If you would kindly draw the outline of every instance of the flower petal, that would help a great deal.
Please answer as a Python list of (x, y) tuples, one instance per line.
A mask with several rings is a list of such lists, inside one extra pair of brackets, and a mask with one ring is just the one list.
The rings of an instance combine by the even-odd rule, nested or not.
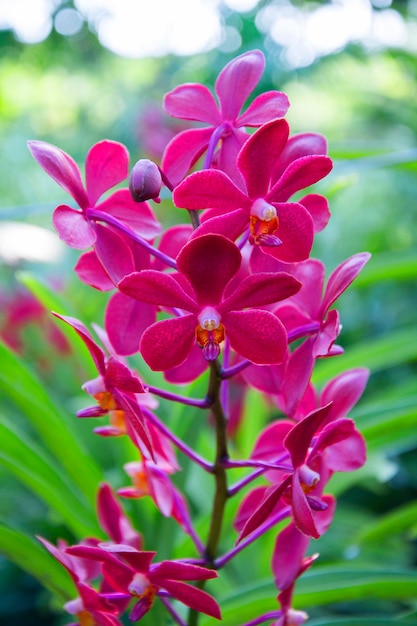
[(272, 560), (272, 571), (273, 571), (276, 585), (279, 590), (283, 590), (294, 584), (299, 574), (301, 564), (309, 543), (308, 537), (298, 531), (294, 524), (291, 523), (279, 533), (276, 539)]
[(305, 494), (302, 488), (298, 475), (298, 471), (296, 471), (293, 477), (291, 490), (292, 494), (292, 507), (294, 523), (298, 530), (308, 536), (318, 539), (320, 535), (316, 527), (312, 513)]
[(95, 228), (97, 238), (94, 247), (95, 251), (100, 262), (115, 285), (123, 278), (134, 271), (134, 260), (131, 251), (124, 238), (111, 228), (96, 223)]
[(208, 234), (190, 240), (182, 249), (177, 258), (177, 266), (181, 273), (185, 276), (192, 286), (200, 306), (209, 305), (215, 305), (220, 302), (224, 289), (228, 283), (239, 270), (241, 263), (241, 254), (235, 244), (223, 236), (214, 234)]
[(323, 135), (316, 133), (300, 133), (289, 138), (289, 139), (280, 157), (275, 164), (272, 179), (275, 183), (285, 170), (292, 162), (301, 157), (313, 155), (327, 155), (327, 141)]
[(299, 200), (299, 203), (303, 205), (308, 211), (313, 219), (314, 229), (314, 233), (321, 232), (325, 228), (331, 216), (329, 208), (329, 204), (327, 198), (318, 194), (308, 194)]
[(287, 435), (284, 440), (284, 444), (286, 448), (290, 453), (294, 469), (304, 464), (307, 457), (308, 450), (311, 444), (312, 439), (314, 435), (326, 418), (332, 404), (328, 404), (312, 412), (294, 426), (292, 430)]
[(87, 155), (85, 167), (86, 171), (86, 185), (90, 206), (94, 206), (97, 200), (103, 193), (127, 178), (129, 171), (129, 154), (126, 147), (118, 142), (107, 140), (103, 140), (92, 146)]
[(81, 212), (66, 205), (60, 205), (55, 210), (53, 214), (52, 221), (60, 239), (64, 241), (69, 247), (82, 250), (88, 248), (94, 244), (96, 239), (96, 234), (94, 229)]
[(247, 109), (237, 120), (237, 125), (242, 126), (257, 127), (274, 119), (283, 117), (286, 113), (290, 105), (288, 97), (285, 93), (276, 91), (268, 91), (257, 96)]
[(141, 302), (123, 294), (118, 292), (113, 295), (109, 301), (106, 309), (105, 320), (105, 326), (110, 341), (116, 353), (124, 356), (134, 354), (138, 351), (141, 337), (146, 328), (156, 322), (156, 307), (150, 304)]
[(187, 606), (196, 611), (204, 613), (217, 619), (221, 619), (221, 614), (220, 609), (217, 603), (207, 592), (182, 582), (171, 580), (165, 580), (163, 586), (169, 594)]
[(250, 94), (259, 82), (265, 67), (265, 59), (263, 53), (259, 50), (253, 50), (235, 58), (226, 65), (220, 73), (215, 84), (215, 90), (221, 105), (221, 112), (223, 120), (234, 121), (237, 117), (243, 105)]
[(307, 210), (300, 203), (274, 203), (279, 219), (279, 227), (276, 233), (282, 242), (282, 246), (270, 247), (263, 246), (263, 251), (276, 259), (284, 261), (287, 263), (296, 263), (307, 260), (312, 248), (314, 237), (314, 230), (313, 221)]
[(182, 180), (194, 164), (207, 148), (213, 131), (211, 127), (198, 129), (188, 129), (177, 134), (166, 146), (162, 159), (162, 170), (174, 187)]
[(248, 194), (254, 201), (257, 198), (265, 198), (268, 193), (274, 164), (279, 157), (286, 144), (289, 133), (289, 126), (286, 120), (282, 119), (277, 119), (263, 125), (246, 141), (239, 154), (237, 164), (246, 182)]
[(309, 155), (297, 159), (289, 164), (282, 175), (277, 181), (269, 193), (267, 199), (270, 202), (282, 202), (288, 200), (294, 193), (311, 185), (322, 179), (331, 171), (333, 165), (330, 157), (319, 155)]
[(163, 101), (163, 107), (168, 114), (174, 117), (182, 119), (194, 120), (207, 123), (213, 126), (218, 126), (221, 122), (221, 117), (215, 100), (209, 89), (204, 85), (197, 83), (187, 83), (178, 86), (166, 94)]
[(249, 210), (251, 203), (247, 196), (241, 191), (225, 173), (219, 170), (212, 169), (192, 173), (179, 184), (175, 189), (173, 193), (173, 201), (175, 206), (192, 210), (206, 209), (210, 208), (221, 209), (229, 211), (241, 208), (245, 208)]
[(273, 364), (282, 362), (286, 356), (287, 344), (287, 337), (284, 326), (277, 317), (268, 311), (260, 310), (251, 310), (247, 311), (237, 311), (225, 313), (222, 318), (226, 328), (226, 335), (230, 342), (231, 347), (240, 355), (256, 364), (261, 365)]
[(362, 252), (351, 257), (346, 260), (335, 269), (330, 276), (326, 288), (321, 309), (323, 312), (329, 309), (330, 307), (336, 300), (347, 288), (357, 276), (371, 257), (370, 253), (366, 252)]
[(197, 303), (189, 296), (185, 292), (177, 281), (170, 274), (166, 274), (153, 270), (143, 270), (139, 272), (134, 272), (124, 277), (117, 286), (121, 292), (140, 301), (159, 306), (164, 306), (180, 308), (193, 312), (197, 310)]
[(114, 283), (108, 276), (99, 260), (95, 251), (89, 251), (81, 255), (74, 268), (74, 270), (81, 281), (100, 291), (106, 291), (114, 289)]
[(329, 418), (334, 419), (345, 416), (358, 401), (363, 393), (369, 377), (369, 370), (362, 368), (358, 368), (346, 371), (329, 382), (324, 388), (321, 394), (321, 400), (323, 404), (326, 404), (332, 400), (332, 406), (329, 414)]
[(151, 369), (155, 371), (163, 371), (180, 365), (186, 358), (190, 352), (195, 341), (195, 331), (197, 323), (197, 319), (195, 315), (186, 315), (186, 316), (164, 320), (157, 322), (148, 328), (142, 336), (140, 344), (140, 350), (143, 357)]
[(57, 313), (52, 312), (53, 315), (70, 325), (81, 338), (87, 347), (96, 365), (98, 371), (103, 377), (105, 374), (105, 355), (102, 349), (96, 344), (87, 328), (78, 319), (68, 316), (63, 316)]
[(31, 140), (28, 144), (29, 149), (35, 159), (38, 163), (54, 181), (58, 183), (65, 191), (71, 195), (81, 208), (85, 209), (88, 205), (88, 199), (82, 183), (80, 171), (77, 164), (67, 153), (53, 145), (43, 141)]
[(292, 276), (284, 272), (272, 273), (269, 272), (250, 275), (244, 278), (235, 291), (225, 300), (220, 304), (219, 311), (239, 310), (245, 308), (262, 306), (283, 300), (297, 293), (302, 284)]

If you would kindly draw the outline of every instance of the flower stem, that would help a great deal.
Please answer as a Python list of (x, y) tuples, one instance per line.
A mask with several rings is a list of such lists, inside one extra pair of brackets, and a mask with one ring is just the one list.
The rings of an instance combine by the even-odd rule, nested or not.
[[(220, 392), (222, 379), (220, 372), (220, 366), (217, 360), (210, 363), (210, 376), (207, 397), (212, 400), (211, 410), (214, 417), (216, 436), (216, 450), (214, 463), (212, 469), (215, 479), (215, 490), (209, 531), (205, 549), (205, 554), (206, 562), (208, 567), (214, 567), (216, 554), (221, 534), (226, 503), (228, 496), (226, 468), (223, 466), (229, 457), (227, 443), (227, 421), (220, 398)], [(197, 626), (200, 613), (192, 609), (189, 611), (188, 626)], [(199, 581), (198, 587), (203, 588), (205, 581)]]

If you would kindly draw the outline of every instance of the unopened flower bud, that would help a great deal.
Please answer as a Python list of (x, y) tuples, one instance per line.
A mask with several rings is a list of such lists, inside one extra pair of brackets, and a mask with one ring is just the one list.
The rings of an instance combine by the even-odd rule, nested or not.
[(141, 202), (152, 199), (158, 202), (160, 201), (159, 196), (162, 184), (162, 178), (158, 166), (152, 161), (148, 159), (140, 159), (134, 166), (131, 172), (129, 182), (129, 189), (133, 199), (137, 202)]

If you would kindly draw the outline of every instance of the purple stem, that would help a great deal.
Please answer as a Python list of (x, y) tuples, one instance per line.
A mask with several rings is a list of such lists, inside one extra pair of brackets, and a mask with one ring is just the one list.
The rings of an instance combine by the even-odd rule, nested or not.
[(210, 399), (206, 398), (202, 399), (190, 398), (183, 396), (178, 395), (171, 392), (148, 385), (146, 385), (146, 390), (158, 396), (166, 399), (171, 401), (181, 403), (189, 406), (193, 406), (198, 408), (205, 409), (210, 407), (212, 403)]
[(226, 469), (239, 468), (245, 468), (250, 467), (259, 468), (265, 470), (271, 469), (274, 470), (279, 470), (287, 472), (293, 472), (293, 467), (286, 465), (281, 465), (277, 463), (272, 463), (261, 461), (252, 460), (238, 461), (228, 460), (224, 460), (223, 465)]
[(138, 243), (154, 256), (170, 267), (177, 269), (176, 261), (156, 248), (134, 232), (131, 228), (124, 224), (116, 218), (109, 214), (99, 210), (88, 208), (85, 213), (87, 218), (103, 222), (113, 226), (125, 234), (134, 241)]
[(180, 626), (186, 626), (186, 624), (175, 610), (171, 605), (167, 597), (166, 598), (164, 592), (159, 592), (158, 595), (159, 598), (176, 623)]
[(209, 169), (211, 166), (213, 160), (215, 148), (216, 148), (217, 144), (221, 138), (230, 127), (229, 123), (223, 123), (215, 129), (211, 135), (206, 155), (202, 169)]
[(267, 520), (231, 550), (215, 560), (214, 565), (217, 570), (223, 567), (233, 558), (245, 548), (278, 523), (284, 519), (289, 515), (291, 510), (290, 507), (286, 507), (285, 509), (281, 510)]
[[(263, 474), (267, 468), (261, 467), (250, 474), (233, 485), (228, 490), (229, 498), (237, 494), (241, 489)], [(289, 453), (285, 453), (275, 461), (276, 464), (287, 459), (288, 459)], [(292, 467), (290, 468), (286, 467), (284, 471), (293, 471)]]
[(276, 610), (278, 611), (273, 611), (265, 614), (253, 620), (242, 625), (243, 626), (256, 626), (272, 619), (276, 619), (282, 617), (283, 613), (281, 610)]
[(212, 474), (213, 468), (212, 464), (199, 455), (186, 444), (172, 433), (150, 410), (145, 407), (141, 407), (143, 413), (147, 419), (170, 440), (177, 448), (179, 450), (206, 471)]

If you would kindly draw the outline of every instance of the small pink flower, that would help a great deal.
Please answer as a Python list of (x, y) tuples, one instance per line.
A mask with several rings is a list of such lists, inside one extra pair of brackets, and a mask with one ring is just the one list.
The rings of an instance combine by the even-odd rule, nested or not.
[(79, 169), (73, 158), (57, 147), (42, 141), (33, 140), (28, 142), (29, 149), (37, 162), (75, 201), (82, 210), (78, 210), (66, 205), (61, 205), (56, 208), (53, 215), (53, 224), (59, 236), (68, 246), (78, 249), (85, 249), (95, 244), (98, 237), (96, 226), (97, 219), (89, 215), (92, 208), (119, 219), (140, 235), (147, 239), (152, 239), (160, 233), (160, 226), (147, 203), (135, 203), (128, 189), (119, 189), (98, 204), (99, 198), (107, 191), (128, 177), (129, 156), (126, 148), (118, 142), (106, 140), (97, 143), (88, 152), (86, 160), (86, 184), (84, 188)]
[(162, 163), (163, 170), (174, 185), (182, 179), (200, 156), (211, 146), (211, 153), (208, 159), (208, 166), (213, 162), (213, 153), (218, 141), (222, 141), (215, 159), (216, 166), (228, 173), (231, 178), (240, 180), (240, 175), (235, 168), (237, 153), (249, 136), (243, 129), (245, 126), (257, 127), (270, 120), (283, 117), (287, 112), (289, 105), (287, 96), (282, 92), (270, 91), (257, 96), (244, 114), (240, 112), (250, 93), (254, 90), (262, 75), (265, 65), (265, 59), (261, 50), (253, 50), (237, 57), (226, 65), (216, 80), (215, 89), (219, 101), (218, 105), (209, 89), (204, 85), (191, 83), (180, 85), (164, 96), (164, 109), (174, 117), (202, 122), (209, 125), (207, 128), (188, 129), (180, 133), (170, 141), (164, 152)]

